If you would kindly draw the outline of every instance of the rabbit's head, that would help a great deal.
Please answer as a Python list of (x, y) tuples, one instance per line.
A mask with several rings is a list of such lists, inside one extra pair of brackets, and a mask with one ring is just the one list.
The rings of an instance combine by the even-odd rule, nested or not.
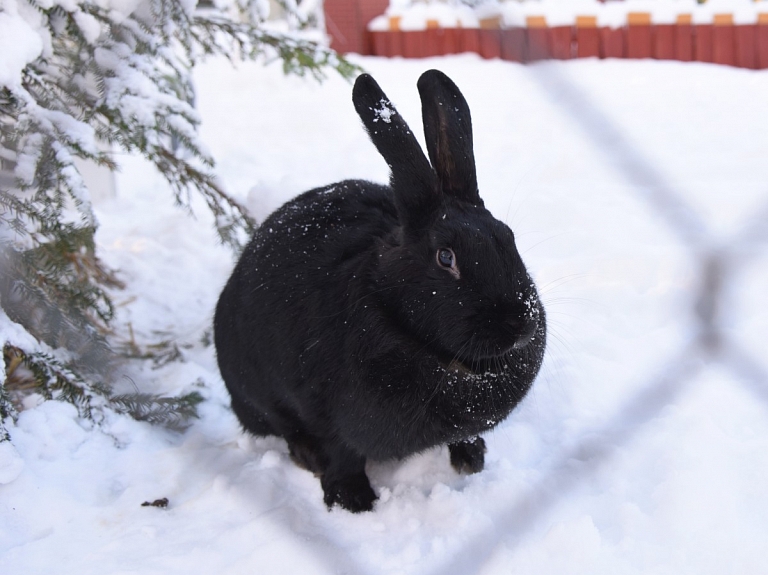
[(431, 70), (424, 73), (418, 81), (429, 162), (406, 123), (373, 79), (365, 73), (357, 79), (353, 93), (353, 102), (373, 142), (390, 167), (392, 186), (400, 227), (380, 244), (374, 280), (376, 293), (392, 320), (448, 364), (455, 362), (472, 371), (492, 369), (517, 349), (524, 354), (525, 348), (545, 336), (544, 313), (535, 287), (516, 248), (513, 231), (486, 210), (478, 191), (473, 149), (473, 138), (469, 107), (456, 85), (442, 72)]

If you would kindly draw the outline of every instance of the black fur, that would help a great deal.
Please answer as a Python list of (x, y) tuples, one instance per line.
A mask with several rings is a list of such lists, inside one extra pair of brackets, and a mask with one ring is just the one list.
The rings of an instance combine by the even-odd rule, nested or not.
[[(376, 498), (365, 473), (365, 461), (402, 458), (437, 445), (448, 444), (452, 465), (462, 473), (482, 471), (485, 445), (478, 435), (502, 421), (526, 394), (538, 372), (545, 351), (546, 317), (533, 283), (517, 251), (512, 231), (484, 208), (477, 191), (469, 108), (457, 87), (442, 73), (431, 69), (419, 79), (426, 137), (433, 170), (406, 124), (370, 75), (357, 78), (352, 100), (374, 144), (392, 168), (390, 187), (362, 181), (346, 181), (304, 193), (266, 218), (243, 253), (218, 302), (214, 324), (219, 367), (231, 395), (233, 409), (245, 429), (257, 435), (276, 435), (286, 439), (294, 462), (320, 476), (326, 503), (357, 512), (371, 509)], [(455, 253), (456, 270), (441, 267), (435, 255), (443, 247)]]

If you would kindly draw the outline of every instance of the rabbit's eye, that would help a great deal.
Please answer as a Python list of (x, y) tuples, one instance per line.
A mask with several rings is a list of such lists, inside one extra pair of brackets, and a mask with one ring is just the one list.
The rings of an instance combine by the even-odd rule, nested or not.
[(453, 251), (449, 248), (439, 248), (436, 253), (436, 260), (439, 266), (446, 269), (458, 280), (460, 276), (459, 271), (457, 266), (456, 257)]
[(442, 248), (437, 251), (436, 257), (438, 264), (443, 267), (448, 268), (454, 268), (456, 265), (456, 260), (454, 252), (449, 248)]

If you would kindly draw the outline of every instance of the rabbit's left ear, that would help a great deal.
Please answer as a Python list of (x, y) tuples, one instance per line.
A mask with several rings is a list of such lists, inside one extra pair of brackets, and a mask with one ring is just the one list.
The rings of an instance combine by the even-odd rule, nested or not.
[(484, 205), (479, 196), (473, 150), (473, 138), (470, 111), (466, 101), (456, 85), (443, 73), (437, 70), (430, 70), (422, 74), (417, 84), (421, 98), (425, 139), (431, 163), (436, 172), (443, 193), (476, 205)]
[(422, 232), (427, 227), (435, 212), (439, 208), (441, 197), (434, 171), (409, 127), (373, 78), (367, 74), (361, 74), (356, 80), (353, 90), (353, 103), (372, 141), (386, 161), (391, 171), (390, 180), (400, 221), (407, 231)]

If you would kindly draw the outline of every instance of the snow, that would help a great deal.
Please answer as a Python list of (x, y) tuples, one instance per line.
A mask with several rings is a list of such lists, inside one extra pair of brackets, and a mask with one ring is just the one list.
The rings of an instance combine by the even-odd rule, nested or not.
[(528, 16), (543, 16), (549, 26), (573, 26), (578, 16), (595, 16), (599, 25), (617, 28), (626, 25), (628, 13), (648, 13), (655, 24), (674, 24), (679, 14), (690, 14), (695, 24), (712, 24), (715, 14), (732, 14), (736, 24), (755, 24), (760, 13), (768, 13), (768, 9), (762, 3), (749, 0), (711, 0), (701, 5), (695, 0), (628, 0), (601, 2), (597, 0), (550, 0), (506, 1), (490, 0), (479, 3), (472, 11), (464, 5), (437, 0), (419, 1), (398, 0), (391, 2), (385, 14), (374, 19), (368, 24), (369, 30), (389, 30), (389, 17), (401, 17), (400, 30), (422, 30), (427, 28), (427, 19), (437, 20), (441, 27), (478, 27), (481, 19), (499, 17), (505, 27), (524, 27)]
[(418, 30), (427, 28), (427, 20), (437, 21), (440, 27), (477, 27), (478, 23), (477, 19), (470, 8), (466, 6), (458, 5), (453, 6), (441, 3), (419, 3), (413, 5), (406, 11), (402, 15), (400, 26), (401, 30)]
[(5, 441), (0, 444), (0, 484), (7, 484), (15, 480), (21, 473), (24, 467), (24, 462), (11, 442)]
[[(292, 463), (282, 440), (244, 436), (230, 411), (211, 346), (205, 343), (216, 299), (234, 264), (230, 253), (218, 243), (202, 203), (195, 204), (195, 219), (175, 207), (168, 187), (144, 161), (123, 157), (118, 196), (97, 203), (99, 251), (107, 264), (119, 268), (128, 288), (115, 294), (120, 327), (130, 324), (138, 341), (173, 340), (184, 361), (155, 366), (151, 362), (128, 365), (116, 376), (116, 385), (172, 394), (197, 390), (204, 396), (199, 418), (185, 433), (173, 433), (117, 415), (106, 421), (103, 433), (80, 421), (71, 405), (48, 401), (23, 411), (0, 450), (0, 559), (3, 574), (71, 573), (340, 573), (383, 574), (620, 573), (764, 573), (764, 548), (768, 535), (768, 400), (765, 357), (768, 322), (764, 216), (768, 211), (768, 110), (756, 105), (768, 91), (768, 74), (696, 63), (608, 60), (549, 62), (526, 66), (467, 55), (423, 60), (359, 58), (421, 140), (417, 78), (426, 68), (439, 67), (461, 87), (472, 109), (480, 191), (488, 208), (513, 228), (522, 255), (543, 295), (552, 334), (542, 374), (521, 406), (488, 437), (487, 469), (474, 476), (455, 475), (443, 447), (397, 462), (372, 462), (367, 469), (379, 498), (374, 512), (361, 515), (325, 509), (318, 480)], [(282, 76), (280, 67), (212, 61), (195, 72), (201, 127), (225, 186), (261, 219), (289, 198), (309, 188), (348, 178), (387, 179), (387, 166), (367, 138), (351, 104), (351, 84), (333, 75), (323, 84)], [(713, 252), (730, 254), (717, 321), (732, 349), (715, 362), (697, 346), (703, 256)], [(0, 341), (25, 336), (4, 316), (0, 316)], [(170, 499), (168, 509), (140, 506), (163, 497)]]
[(83, 35), (88, 43), (94, 44), (101, 34), (101, 26), (98, 20), (90, 14), (78, 11), (74, 14), (74, 18)]
[(374, 110), (375, 119), (374, 117), (373, 121), (374, 123), (379, 121), (380, 118), (384, 123), (391, 123), (392, 116), (396, 115), (395, 109), (391, 107), (390, 102), (383, 99), (379, 102), (380, 106)]
[(14, 0), (3, 0), (0, 6), (0, 52), (3, 56), (0, 60), (0, 87), (6, 87), (10, 88), (19, 86), (21, 82), (21, 72), (26, 65), (34, 60), (41, 54), (43, 47), (42, 40), (35, 30), (25, 20), (16, 13), (16, 6)]

